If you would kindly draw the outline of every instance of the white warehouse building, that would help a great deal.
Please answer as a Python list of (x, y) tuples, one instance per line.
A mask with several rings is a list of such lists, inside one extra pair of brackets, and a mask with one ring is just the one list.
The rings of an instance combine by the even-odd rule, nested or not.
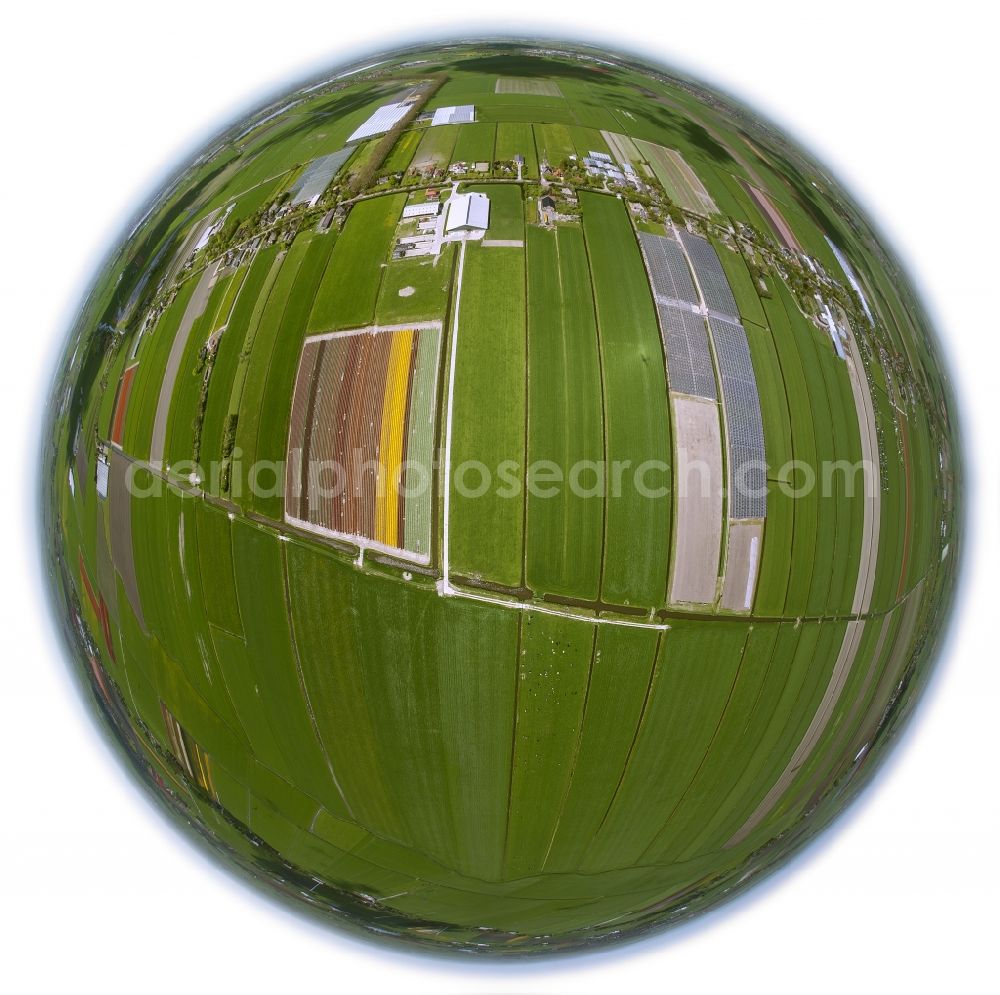
[(453, 196), (448, 203), (448, 214), (446, 222), (446, 234), (457, 231), (484, 230), (489, 226), (490, 201), (487, 195), (479, 192), (471, 192)]
[(437, 202), (423, 203), (418, 203), (405, 206), (402, 213), (402, 218), (405, 220), (416, 218), (434, 217), (438, 215), (441, 205)]

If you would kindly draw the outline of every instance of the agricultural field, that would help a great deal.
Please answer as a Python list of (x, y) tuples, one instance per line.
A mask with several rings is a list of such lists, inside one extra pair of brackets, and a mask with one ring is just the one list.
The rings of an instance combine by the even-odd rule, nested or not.
[(194, 437), (199, 414), (199, 405), (204, 378), (209, 339), (227, 320), (244, 274), (237, 272), (218, 277), (204, 311), (192, 328), (180, 360), (172, 395), (169, 399), (169, 413), (163, 457), (170, 466), (182, 460), (193, 460), (195, 456)]
[[(583, 224), (591, 273), (602, 360), (606, 454), (608, 461), (630, 461), (633, 468), (653, 459), (669, 467), (671, 444), (662, 347), (653, 302), (636, 239), (622, 203), (604, 195), (582, 194)], [(660, 472), (647, 497), (630, 488), (607, 500), (604, 542), (603, 599), (610, 602), (656, 608), (665, 603), (671, 509), (668, 475)]]
[[(452, 568), (459, 575), (486, 578), (505, 587), (520, 588), (523, 578), (526, 352), (524, 251), (510, 248), (483, 248), (472, 243), (467, 250), (461, 284), (458, 351), (455, 360), (455, 385), (451, 416), (455, 428), (451, 467), (473, 462), (482, 463), (493, 479), (493, 487), (480, 497), (464, 497), (455, 490), (449, 524)], [(517, 495), (503, 497), (495, 483), (501, 469), (517, 487)], [(467, 490), (476, 494), (484, 480), (471, 468)], [(493, 413), (488, 421), (472, 416), (481, 407)], [(487, 533), (480, 524), (485, 521), (492, 523)]]
[(418, 258), (394, 260), (386, 267), (375, 314), (376, 324), (387, 325), (410, 321), (423, 321), (443, 318), (447, 309), (454, 263), (455, 249), (449, 244), (437, 258)]
[[(257, 431), (256, 449), (258, 460), (276, 464), (287, 458), (287, 443), (293, 387), (301, 344), (305, 337), (308, 317), (335, 243), (335, 237), (330, 233), (310, 240), (295, 275), (295, 280), (281, 316), (281, 323), (269, 363), (261, 397), (261, 409), (268, 416), (260, 418)], [(283, 516), (283, 492), (248, 494), (248, 499), (256, 513), (279, 521)]]
[(640, 140), (636, 142), (637, 147), (651, 167), (672, 200), (683, 208), (694, 213), (707, 215), (717, 213), (718, 209), (704, 185), (681, 155), (676, 150)]
[(459, 126), (459, 131), (452, 153), (452, 161), (474, 164), (478, 162), (486, 162), (491, 169), (494, 156), (496, 126), (492, 124), (464, 124)]
[(231, 416), (238, 413), (238, 401), (247, 367), (243, 354), (254, 342), (272, 288), (281, 265), (276, 245), (257, 254), (248, 272), (225, 330), (219, 339), (208, 380), (206, 400), (199, 438), (199, 461), (205, 464), (212, 462), (220, 464), (229, 456), (234, 438), (227, 439), (233, 432), (234, 422)]
[[(531, 227), (527, 239), (528, 291), (528, 464), (548, 459), (566, 472), (586, 460), (598, 465), (604, 459), (603, 412), (599, 347), (585, 247), (581, 231), (573, 227), (550, 232)], [(525, 575), (529, 587), (536, 591), (593, 601), (598, 600), (602, 562), (604, 495), (595, 478), (584, 480), (586, 497), (566, 490), (556, 499), (528, 495)]]
[(196, 289), (197, 281), (192, 277), (182, 284), (173, 300), (162, 313), (154, 326), (140, 341), (137, 356), (139, 363), (132, 388), (132, 395), (124, 428), (124, 449), (148, 458), (159, 397), (159, 385), (165, 372), (170, 353), (190, 299)]
[(410, 164), (411, 168), (426, 168), (431, 167), (445, 170), (454, 160), (453, 151), (462, 125), (441, 125), (426, 129), (421, 134), (421, 138)]
[[(47, 573), (73, 659), (111, 733), (160, 800), (232, 864), (336, 921), (439, 949), (539, 952), (588, 945), (681, 920), (733, 894), (811, 838), (864, 783), (924, 684), (960, 563), (963, 480), (949, 382), (928, 324), (891, 252), (829, 176), (727, 99), (605, 56), (494, 43), (399, 54), (298, 90), (235, 125), (177, 177), (106, 265), (81, 311), (49, 404), (42, 474)], [(472, 104), (474, 123), (430, 126), (436, 108)], [(478, 178), (444, 175), (455, 161), (488, 164)], [(470, 192), (490, 198), (488, 226), (474, 200), (449, 200)], [(592, 151), (631, 169), (581, 162)], [(494, 168), (521, 155), (523, 172)], [(376, 181), (399, 172), (402, 190)]]
[[(311, 530), (324, 532), (372, 548), (429, 563), (432, 491), (428, 487), (413, 495), (406, 492), (405, 468), (411, 465), (422, 480), (429, 479), (432, 468), (427, 459), (435, 439), (437, 370), (440, 351), (440, 323), (421, 323), (307, 339), (303, 349), (293, 397), (288, 451), (302, 455), (300, 460), (289, 461), (284, 475), (286, 519)], [(311, 464), (342, 467), (344, 489), (338, 494), (328, 494), (323, 481), (306, 469)]]
[(419, 130), (407, 131), (402, 134), (383, 164), (382, 171), (388, 174), (406, 171), (410, 164), (423, 136)]
[(325, 331), (339, 328), (364, 326), (372, 321), (383, 273), (383, 268), (388, 258), (393, 234), (405, 201), (405, 195), (399, 194), (360, 202), (352, 211), (332, 253), (328, 267), (318, 290), (308, 322), (309, 331)]
[(523, 200), (520, 186), (513, 184), (490, 183), (479, 185), (473, 184), (461, 187), (463, 191), (479, 192), (487, 194), (490, 199), (490, 218), (486, 238), (491, 241), (498, 240), (523, 241), (525, 233)]
[(517, 95), (507, 94), (487, 103), (483, 103), (477, 110), (477, 120), (491, 123), (538, 121), (568, 125), (578, 123), (578, 118), (571, 103), (567, 101), (530, 95)]
[(561, 124), (534, 125), (535, 144), (539, 160), (543, 159), (549, 162), (550, 166), (555, 166), (568, 156), (576, 154), (577, 150), (568, 126)]
[(521, 155), (525, 159), (523, 170), (525, 177), (538, 177), (538, 162), (535, 148), (533, 131), (530, 124), (519, 122), (515, 123), (501, 123), (497, 125), (495, 152), (495, 160), (513, 160), (515, 155)]
[(526, 94), (550, 97), (559, 97), (563, 96), (557, 83), (551, 80), (539, 79), (507, 78), (501, 78), (496, 81), (495, 93), (500, 94)]
[(309, 252), (314, 235), (307, 233), (296, 239), (282, 259), (253, 340), (244, 347), (244, 370), (238, 389), (235, 384), (229, 408), (238, 417), (234, 443), (241, 453), (242, 472), (235, 472), (230, 488), (231, 493), (253, 497), (252, 481), (246, 475), (259, 459), (258, 440), (262, 425), (263, 398), (272, 361), (278, 345), (278, 338), (282, 336), (281, 348), (285, 347), (284, 335), (290, 330), (285, 322), (286, 312), (295, 307), (291, 296), (298, 283), (300, 269)]
[(601, 131), (594, 128), (578, 126), (570, 126), (568, 130), (570, 138), (574, 145), (577, 155), (581, 157), (588, 156), (592, 151), (611, 155), (611, 150)]

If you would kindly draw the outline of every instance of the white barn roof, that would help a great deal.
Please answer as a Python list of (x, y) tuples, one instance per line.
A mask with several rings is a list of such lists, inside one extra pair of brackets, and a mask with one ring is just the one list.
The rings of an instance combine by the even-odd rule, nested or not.
[(483, 229), (489, 228), (489, 197), (482, 193), (474, 192), (454, 196), (450, 199), (446, 227), (446, 232), (451, 232), (456, 230)]
[(350, 143), (371, 137), (389, 131), (411, 109), (412, 105), (404, 102), (386, 104), (379, 108), (347, 138), (347, 142)]
[(336, 152), (312, 160), (299, 179), (293, 194), (292, 205), (312, 202), (322, 194), (337, 172), (350, 157), (354, 150), (348, 146)]
[(438, 108), (433, 115), (432, 126), (450, 124), (473, 123), (475, 119), (475, 105), (459, 105)]
[(418, 217), (432, 217), (438, 215), (440, 208), (440, 203), (436, 202), (422, 204), (418, 203), (405, 206), (402, 213), (403, 219), (408, 219)]

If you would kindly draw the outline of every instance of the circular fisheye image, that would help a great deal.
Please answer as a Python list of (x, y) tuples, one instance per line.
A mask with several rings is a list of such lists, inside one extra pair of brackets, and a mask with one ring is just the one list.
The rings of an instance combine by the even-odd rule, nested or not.
[(898, 261), (838, 182), (776, 127), (725, 95), (669, 69), (568, 44), (502, 42), (429, 45), (376, 56), (289, 92), (221, 133), (162, 187), (104, 262), (80, 310), (55, 376), (43, 437), (42, 538), (55, 618), (95, 713), (142, 783), (181, 827), (265, 889), (343, 928), (436, 949), (526, 955), (585, 947), (655, 931), (715, 907), (776, 868), (830, 822), (868, 781), (916, 701), (938, 648), (954, 590), (960, 541), (961, 469), (954, 401), (931, 326)]

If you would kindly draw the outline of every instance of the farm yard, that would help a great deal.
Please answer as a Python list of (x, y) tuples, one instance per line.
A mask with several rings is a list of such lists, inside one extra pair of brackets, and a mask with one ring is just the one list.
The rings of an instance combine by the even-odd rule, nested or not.
[(802, 840), (804, 813), (827, 813), (832, 785), (847, 785), (896, 720), (895, 701), (917, 672), (955, 566), (956, 447), (933, 351), (906, 290), (817, 188), (793, 184), (787, 149), (771, 157), (766, 133), (750, 141), (724, 111), (665, 79), (557, 53), (516, 54), (487, 46), (372, 66), (297, 94), (285, 109), (247, 120), (140, 223), (116, 270), (96, 287), (53, 422), (48, 511), (53, 566), (96, 698), (143, 771), (155, 771), (162, 797), (245, 867), (316, 903), (439, 945), (528, 949), (595, 940), (654, 921), (659, 907), (696, 909), (758, 869), (777, 839)]

